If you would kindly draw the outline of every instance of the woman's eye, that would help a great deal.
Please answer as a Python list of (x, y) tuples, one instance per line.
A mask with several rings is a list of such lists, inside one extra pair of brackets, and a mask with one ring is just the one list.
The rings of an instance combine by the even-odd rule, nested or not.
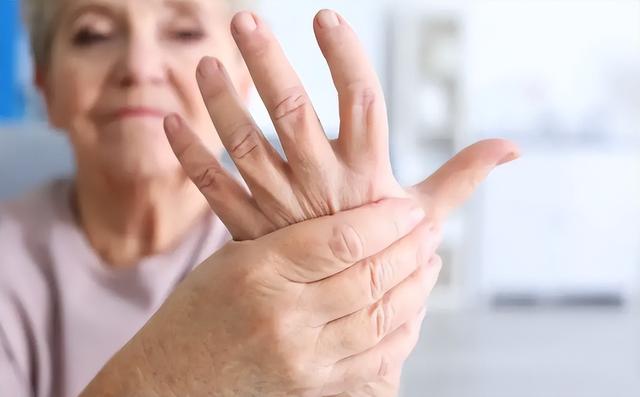
[(73, 41), (74, 44), (81, 47), (87, 46), (108, 40), (110, 36), (108, 34), (100, 33), (86, 29), (80, 31), (74, 36)]
[(203, 38), (204, 36), (204, 32), (200, 30), (178, 30), (180, 31), (175, 31), (172, 35), (174, 38), (180, 41), (190, 42), (191, 41), (197, 41)]

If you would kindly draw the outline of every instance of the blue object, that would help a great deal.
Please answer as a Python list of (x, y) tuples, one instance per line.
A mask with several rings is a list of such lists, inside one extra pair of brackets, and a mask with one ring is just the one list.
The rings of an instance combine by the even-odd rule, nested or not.
[(25, 100), (18, 79), (18, 43), (21, 31), (19, 8), (19, 4), (18, 0), (0, 0), (0, 121), (7, 120), (14, 120), (23, 117), (25, 109)]

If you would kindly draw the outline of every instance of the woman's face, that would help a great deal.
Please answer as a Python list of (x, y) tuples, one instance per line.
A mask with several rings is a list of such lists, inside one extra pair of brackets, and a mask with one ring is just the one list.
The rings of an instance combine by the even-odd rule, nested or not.
[(228, 27), (231, 12), (224, 0), (56, 0), (61, 2), (61, 11), (57, 23), (47, 70), (39, 71), (40, 86), (45, 96), (51, 122), (54, 126), (67, 132), (74, 147), (79, 165), (95, 167), (116, 177), (147, 178), (176, 172), (180, 169), (163, 132), (163, 117), (174, 111), (183, 116), (188, 122), (217, 153), (221, 146), (201, 98), (195, 77), (196, 66), (204, 55), (216, 56), (224, 62), (242, 95), (246, 96), (250, 80), (236, 49)]

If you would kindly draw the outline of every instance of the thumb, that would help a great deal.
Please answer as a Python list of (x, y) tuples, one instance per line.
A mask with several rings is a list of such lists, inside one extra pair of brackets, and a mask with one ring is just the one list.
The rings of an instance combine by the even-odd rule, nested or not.
[(423, 181), (410, 189), (413, 194), (433, 215), (436, 221), (441, 221), (454, 209), (463, 204), (496, 167), (519, 158), (520, 154), (518, 147), (512, 142), (502, 139), (488, 139), (476, 143), (464, 149), (446, 163), (433, 174)]

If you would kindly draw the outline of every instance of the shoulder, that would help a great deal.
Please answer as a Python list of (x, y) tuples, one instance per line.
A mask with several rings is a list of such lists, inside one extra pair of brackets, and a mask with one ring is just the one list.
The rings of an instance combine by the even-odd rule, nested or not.
[(0, 203), (0, 292), (7, 294), (8, 290), (16, 293), (20, 290), (25, 290), (32, 296), (38, 295), (38, 291), (46, 291), (49, 262), (50, 243), (57, 232), (56, 228), (60, 228), (68, 216), (63, 212), (71, 210), (65, 208), (63, 202), (68, 202), (67, 198), (71, 188), (71, 180), (55, 180), (37, 188), (26, 194), (10, 201)]
[(0, 247), (6, 245), (5, 240), (9, 239), (14, 243), (16, 238), (23, 240), (31, 240), (43, 236), (59, 223), (67, 219), (70, 208), (69, 200), (72, 184), (71, 180), (63, 179), (58, 179), (49, 182), (19, 197), (0, 203), (0, 235), (4, 238), (0, 239)]
[(47, 266), (49, 261), (47, 255), (51, 238), (65, 218), (60, 201), (70, 190), (71, 182), (67, 180), (54, 180), (18, 198), (0, 204), (0, 292), (5, 294), (9, 291), (17, 292), (17, 289), (26, 289), (32, 296), (38, 294), (38, 287), (45, 288)]
[(56, 218), (60, 217), (61, 199), (66, 199), (70, 191), (72, 182), (66, 179), (57, 179), (40, 186), (21, 196), (8, 201), (0, 202), (0, 232), (8, 228), (17, 227), (24, 229), (33, 229), (39, 227), (45, 222), (50, 222)]
[(51, 242), (64, 222), (66, 216), (60, 201), (70, 193), (71, 181), (65, 180), (55, 180), (37, 188), (21, 197), (0, 204), (0, 298), (5, 304), (7, 299), (16, 304), (24, 305), (39, 304), (46, 305), (50, 298), (51, 282)]
[(26, 375), (32, 366), (31, 358), (39, 345), (46, 342), (46, 331), (50, 322), (51, 306), (55, 304), (49, 242), (57, 226), (64, 218), (59, 212), (59, 203), (56, 202), (69, 186), (71, 182), (59, 180), (44, 185), (18, 198), (0, 204), (0, 333), (4, 349), (9, 351), (19, 372)]

